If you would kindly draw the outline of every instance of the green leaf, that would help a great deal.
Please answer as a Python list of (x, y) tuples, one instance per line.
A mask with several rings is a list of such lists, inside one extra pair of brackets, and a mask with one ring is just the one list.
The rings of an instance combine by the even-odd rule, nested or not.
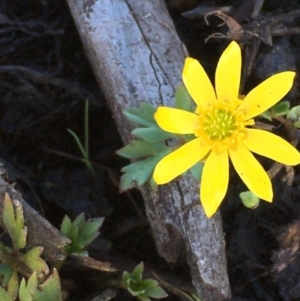
[[(18, 275), (16, 271), (12, 271), (12, 272), (8, 281), (2, 281), (2, 285), (0, 287), (0, 301), (7, 300), (13, 301), (17, 299), (19, 287), (18, 276)], [(4, 284), (5, 282), (5, 286)]]
[(272, 121), (272, 115), (270, 111), (268, 111), (270, 110), (266, 111), (260, 115), (262, 116), (262, 117), (270, 121)]
[(155, 286), (157, 287), (152, 287), (147, 289), (146, 292), (146, 293), (149, 297), (158, 299), (167, 297), (168, 296), (167, 292), (160, 287), (161, 286)]
[(288, 113), (287, 114), (286, 118), (292, 121), (297, 121), (299, 119), (300, 115), (300, 106), (298, 106), (300, 105), (296, 106), (290, 109)]
[(196, 180), (200, 181), (202, 176), (203, 166), (204, 168), (204, 163), (202, 162), (198, 162), (198, 163), (191, 167), (190, 172), (191, 170), (192, 175)]
[(260, 199), (253, 193), (250, 191), (247, 191), (240, 193), (240, 195), (239, 195), (245, 207), (253, 209), (257, 208), (259, 204)]
[(9, 265), (2, 263), (4, 264), (0, 264), (0, 275), (2, 279), (2, 286), (5, 287), (7, 286), (13, 274), (13, 270)]
[(30, 277), (28, 280), (27, 285), (26, 284), (26, 280), (23, 278), (21, 281), (19, 292), (19, 295), (20, 301), (33, 301), (33, 295), (36, 290), (37, 290), (38, 286), (38, 279), (36, 273), (34, 272)]
[(157, 124), (154, 118), (154, 113), (155, 115), (156, 110), (153, 106), (147, 103), (141, 103), (140, 108), (131, 108), (125, 111), (124, 110), (124, 115), (131, 121), (143, 127), (136, 128), (132, 131), (132, 135), (138, 137), (147, 142), (153, 142), (162, 141), (176, 136), (174, 134), (163, 131)]
[(124, 167), (121, 171), (125, 174), (121, 176), (120, 183), (120, 190), (125, 191), (135, 186), (136, 185), (140, 186), (144, 184), (148, 180), (152, 177), (153, 172), (156, 165), (162, 158), (168, 154), (173, 151), (173, 148), (165, 146), (161, 151), (152, 157), (147, 158), (130, 164)]
[(131, 295), (135, 296), (139, 296), (140, 295), (145, 294), (145, 290), (140, 287), (137, 285), (135, 285), (135, 280), (134, 282), (131, 278), (128, 282), (127, 290), (129, 291)]
[(124, 270), (122, 277), (122, 281), (123, 281), (125, 286), (127, 287), (128, 281), (130, 279), (131, 275), (129, 272), (125, 271)]
[(104, 220), (104, 218), (93, 218), (95, 219), (90, 219), (86, 221), (84, 225), (79, 230), (78, 243), (84, 248), (88, 246), (99, 234), (98, 230), (101, 226)]
[(157, 190), (158, 185), (157, 184), (154, 180), (152, 176), (150, 179), (150, 186), (152, 191), (154, 192), (158, 191)]
[(39, 290), (36, 290), (34, 294), (34, 301), (60, 301), (64, 300), (62, 298), (60, 282), (58, 274), (55, 268), (52, 275), (44, 282), (44, 283), (39, 286)]
[(289, 111), (290, 105), (289, 101), (282, 101), (276, 104), (276, 105), (272, 107), (272, 113), (276, 116), (281, 116), (286, 115)]
[(300, 121), (296, 121), (295, 123), (294, 121), (294, 125), (296, 128), (300, 128)]
[(3, 301), (14, 301), (6, 290), (0, 286), (0, 300)]
[(135, 280), (136, 282), (140, 282), (142, 280), (142, 276), (144, 269), (144, 263), (142, 262), (138, 264), (134, 269), (131, 274), (131, 278)]
[(138, 298), (143, 301), (149, 301), (150, 297), (157, 298), (162, 298), (167, 296), (167, 293), (161, 288), (156, 280), (152, 279), (148, 279), (142, 280), (142, 276), (144, 269), (144, 265), (142, 261), (141, 263), (136, 266), (132, 272), (133, 273), (124, 272), (122, 278), (122, 283), (123, 287), (127, 289), (130, 294)]
[(20, 202), (16, 201), (15, 206), (7, 193), (6, 192), (4, 201), (3, 220), (6, 228), (12, 240), (14, 250), (18, 250), (23, 249), (26, 245), (27, 229), (24, 225), (24, 219), (22, 206)]
[(10, 280), (8, 283), (7, 290), (12, 299), (14, 300), (16, 299), (18, 295), (19, 287), (18, 275), (16, 271), (14, 271)]
[(193, 112), (194, 110), (195, 105), (194, 102), (191, 97), (186, 88), (182, 85), (177, 88), (175, 96), (175, 108), (180, 109), (186, 111)]
[(136, 297), (142, 301), (151, 301), (151, 299), (145, 294), (140, 294)]
[(33, 273), (28, 280), (27, 285), (25, 279), (22, 279), (20, 287), (19, 295), (20, 301), (62, 301), (61, 287), (59, 277), (55, 268), (53, 272), (43, 284), (38, 285), (38, 279), (36, 273)]
[(163, 141), (172, 138), (176, 137), (175, 136), (174, 134), (167, 132), (164, 131), (155, 124), (153, 126), (145, 128), (137, 128), (132, 131), (132, 135), (133, 135), (148, 142), (154, 142)]
[(121, 149), (117, 151), (117, 154), (123, 157), (130, 159), (136, 159), (144, 157), (152, 156), (158, 152), (162, 149), (166, 147), (165, 143), (163, 142), (150, 143), (145, 141), (139, 140), (133, 140), (132, 142)]
[(130, 108), (124, 111), (124, 115), (131, 121), (139, 125), (145, 126), (146, 127), (150, 127), (156, 124), (155, 120), (154, 119), (154, 114), (156, 110), (153, 106), (147, 103), (141, 103), (139, 108)]
[(74, 227), (78, 227), (78, 229), (82, 228), (84, 225), (85, 221), (85, 217), (83, 213), (79, 214), (81, 215), (78, 215), (72, 223), (73, 228)]
[(61, 228), (62, 233), (72, 240), (72, 243), (65, 247), (65, 251), (69, 254), (75, 253), (83, 255), (87, 253), (83, 251), (99, 234), (98, 230), (102, 224), (105, 218), (90, 219), (86, 221), (85, 220), (84, 214), (80, 214), (70, 225), (70, 219), (66, 217), (63, 221)]
[(69, 237), (68, 235), (70, 232), (72, 228), (72, 223), (70, 218), (66, 215), (63, 219), (60, 230), (63, 234)]
[(159, 285), (158, 281), (157, 281), (153, 279), (146, 279), (142, 281), (141, 286), (145, 289), (151, 288), (155, 287)]
[(40, 256), (41, 255), (43, 251), (43, 247), (36, 246), (29, 250), (23, 256), (22, 254), (21, 260), (33, 271), (31, 272), (36, 272), (38, 276), (42, 274), (48, 275), (47, 274), (49, 273), (49, 269), (46, 263)]

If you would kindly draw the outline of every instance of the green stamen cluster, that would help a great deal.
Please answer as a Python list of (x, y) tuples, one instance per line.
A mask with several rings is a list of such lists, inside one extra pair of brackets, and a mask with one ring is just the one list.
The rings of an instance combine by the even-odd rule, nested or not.
[(205, 117), (203, 121), (204, 130), (211, 140), (217, 140), (219, 141), (231, 136), (236, 129), (237, 127), (235, 115), (234, 117), (231, 112), (229, 112), (226, 110), (222, 109), (218, 109), (218, 110), (211, 111), (210, 113), (205, 114)]

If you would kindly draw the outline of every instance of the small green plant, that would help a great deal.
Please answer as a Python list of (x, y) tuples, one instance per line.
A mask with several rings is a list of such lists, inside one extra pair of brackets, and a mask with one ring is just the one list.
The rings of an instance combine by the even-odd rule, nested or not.
[(98, 218), (85, 220), (84, 214), (80, 214), (72, 223), (70, 219), (67, 215), (64, 219), (61, 226), (61, 232), (66, 236), (71, 239), (72, 242), (63, 249), (69, 255), (74, 253), (80, 255), (89, 256), (85, 249), (99, 234), (98, 230), (101, 226), (105, 218)]
[(156, 280), (152, 279), (142, 279), (143, 269), (144, 271), (144, 265), (142, 261), (141, 263), (137, 265), (131, 273), (124, 271), (122, 278), (122, 287), (128, 290), (129, 293), (142, 301), (151, 301), (150, 297), (151, 298), (159, 299), (167, 297), (167, 293), (161, 288)]
[[(63, 220), (61, 227), (61, 232), (73, 241), (70, 244), (64, 248), (66, 255), (74, 254), (84, 256), (89, 256), (85, 249), (99, 234), (98, 230), (102, 225), (104, 218), (89, 219), (85, 220), (84, 214), (80, 214), (73, 222), (66, 216)], [(150, 297), (155, 298), (162, 298), (167, 296), (167, 293), (161, 288), (156, 280), (148, 279), (143, 280), (142, 277), (144, 266), (141, 262), (133, 271), (132, 273), (125, 271), (122, 277), (122, 281), (118, 280), (119, 281), (112, 280), (112, 283), (108, 280), (107, 284), (128, 290), (133, 295), (143, 301), (150, 301)]]
[(244, 206), (251, 209), (254, 209), (258, 207), (260, 199), (253, 193), (250, 191), (244, 191), (239, 194), (240, 198), (241, 199)]
[[(56, 269), (49, 277), (49, 269), (46, 263), (40, 256), (44, 249), (38, 246), (31, 248), (26, 247), (27, 229), (25, 224), (22, 206), (20, 202), (16, 200), (12, 201), (7, 193), (4, 200), (3, 219), (6, 231), (9, 235), (11, 239), (11, 247), (0, 242), (0, 276), (0, 301), (14, 301), (19, 296), (20, 301), (61, 301), (62, 298), (59, 278)], [(19, 285), (19, 276), (24, 277)], [(27, 286), (25, 278), (27, 280)]]
[(68, 128), (68, 132), (72, 135), (76, 142), (79, 149), (83, 156), (82, 160), (90, 171), (94, 174), (94, 170), (89, 157), (89, 103), (87, 99), (85, 102), (84, 127), (84, 143), (82, 143), (79, 137), (75, 132)]
[(54, 268), (53, 274), (48, 277), (42, 284), (39, 284), (39, 280), (36, 273), (34, 272), (27, 281), (23, 278), (20, 285), (20, 290), (19, 295), (20, 301), (61, 301), (62, 299), (60, 283), (58, 273)]
[[(149, 180), (153, 190), (156, 190), (156, 185), (152, 178), (154, 168), (161, 159), (172, 152), (184, 142), (190, 141), (192, 135), (184, 135), (170, 145), (166, 145), (166, 140), (170, 140), (179, 137), (177, 135), (163, 131), (158, 125), (154, 118), (154, 116), (156, 109), (152, 105), (145, 103), (141, 103), (139, 108), (131, 108), (125, 111), (124, 112), (125, 117), (130, 121), (138, 125), (131, 133), (135, 139), (129, 144), (117, 151), (117, 154), (133, 161), (132, 163), (126, 166), (121, 170), (124, 174), (121, 176), (120, 183), (120, 190), (125, 191), (135, 186), (135, 185), (140, 186), (144, 184)], [(175, 100), (175, 107), (178, 109), (185, 109), (189, 111), (193, 111), (194, 107), (192, 100), (184, 86), (180, 86), (176, 91)], [(200, 162), (191, 169), (192, 175), (200, 181), (203, 163)]]

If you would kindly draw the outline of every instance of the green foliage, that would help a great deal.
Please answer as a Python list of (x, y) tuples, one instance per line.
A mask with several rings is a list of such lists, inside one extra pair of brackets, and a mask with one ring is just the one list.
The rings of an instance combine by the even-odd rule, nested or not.
[(26, 284), (26, 279), (22, 279), (20, 286), (20, 290), (19, 295), (20, 301), (61, 301), (62, 297), (59, 278), (57, 271), (54, 268), (53, 272), (43, 284), (39, 284), (38, 278), (36, 273), (33, 273), (28, 280)]
[(2, 284), (3, 286), (7, 286), (8, 283), (12, 276), (14, 271), (9, 265), (2, 263), (0, 265), (0, 275), (2, 280)]
[(94, 174), (94, 170), (89, 157), (89, 117), (88, 119), (89, 113), (89, 104), (87, 99), (85, 102), (85, 106), (84, 125), (84, 145), (81, 141), (79, 137), (75, 132), (70, 129), (68, 129), (68, 131), (73, 137), (83, 157), (82, 160), (85, 164), (88, 169)]
[(245, 207), (253, 209), (257, 208), (259, 204), (259, 201), (260, 199), (250, 191), (244, 191), (246, 192), (241, 192), (240, 195), (239, 195)]
[(300, 128), (300, 107), (299, 105), (294, 107), (288, 112), (288, 113), (286, 117), (291, 121), (296, 128)]
[(13, 272), (8, 282), (4, 287), (3, 283), (1, 287), (0, 285), (0, 300), (3, 301), (12, 301), (16, 300), (18, 293), (19, 287), (18, 280), (18, 276), (16, 271), (13, 271)]
[(6, 228), (6, 229), (12, 240), (13, 249), (16, 251), (20, 249), (23, 249), (26, 245), (27, 229), (24, 225), (23, 210), (21, 205), (19, 202), (14, 206), (11, 200), (7, 194), (4, 200), (3, 220), (5, 224)]
[(203, 162), (199, 162), (193, 166), (190, 170), (191, 170), (191, 173), (196, 180), (200, 181), (201, 179), (204, 163)]
[(275, 117), (284, 116), (288, 114), (290, 110), (290, 105), (289, 101), (281, 101), (275, 105), (267, 111), (262, 114), (263, 117), (270, 121), (272, 121), (272, 118)]
[(2, 263), (2, 270), (7, 279), (9, 268), (4, 269), (5, 265), (12, 266), (20, 273), (25, 275), (35, 271), (38, 275), (47, 274), (49, 271), (47, 264), (40, 256), (43, 250), (41, 247), (35, 247), (30, 249), (26, 248), (27, 229), (25, 225), (22, 206), (19, 201), (14, 201), (14, 204), (7, 193), (5, 196), (4, 202), (3, 219), (6, 230), (10, 236), (12, 241), (12, 248), (7, 247), (2, 243), (0, 241), (0, 259)]
[(99, 234), (98, 230), (102, 224), (105, 218), (88, 219), (86, 222), (85, 219), (84, 214), (80, 214), (72, 223), (69, 217), (67, 216), (64, 217), (61, 227), (61, 232), (66, 236), (72, 240), (71, 244), (67, 245), (64, 250), (68, 255), (74, 253), (82, 255), (88, 255), (85, 249)]
[(143, 263), (138, 264), (134, 270), (130, 273), (126, 271), (123, 273), (122, 282), (122, 286), (127, 289), (130, 294), (134, 296), (143, 301), (150, 301), (150, 298), (154, 298), (158, 299), (162, 298), (167, 297), (167, 293), (161, 288), (156, 280), (150, 279), (142, 279), (142, 275), (143, 273), (144, 267)]
[[(153, 171), (157, 163), (165, 156), (174, 150), (174, 148), (166, 145), (165, 140), (176, 137), (175, 135), (163, 131), (157, 124), (154, 118), (154, 116), (156, 109), (148, 103), (141, 103), (140, 108), (131, 108), (125, 111), (124, 114), (128, 120), (135, 123), (140, 126), (132, 131), (132, 135), (137, 138), (128, 145), (117, 151), (117, 154), (121, 156), (135, 161), (122, 169), (123, 174), (120, 180), (120, 190), (125, 191), (137, 185), (142, 185), (152, 178)], [(154, 190), (156, 186), (155, 184), (152, 180), (152, 186)]]
[[(121, 156), (134, 161), (130, 164), (121, 170), (124, 174), (121, 176), (120, 183), (120, 189), (122, 192), (134, 187), (143, 185), (150, 180), (150, 183), (153, 190), (156, 190), (156, 184), (152, 177), (155, 167), (160, 160), (167, 155), (175, 150), (180, 144), (174, 145), (174, 139), (171, 146), (166, 145), (166, 140), (176, 138), (177, 135), (163, 131), (157, 124), (154, 117), (156, 110), (152, 105), (145, 103), (141, 103), (139, 108), (131, 108), (125, 111), (124, 114), (129, 120), (139, 126), (132, 131), (132, 134), (136, 139), (121, 149), (117, 151), (117, 154)], [(175, 108), (192, 112), (194, 109), (194, 104), (188, 92), (184, 86), (180, 86), (177, 90), (175, 96)], [(191, 171), (193, 176), (197, 179), (201, 179), (202, 169), (202, 163), (198, 163)], [(195, 138), (194, 135), (180, 135), (183, 143)]]
[(49, 273), (49, 269), (46, 263), (40, 256), (42, 253), (44, 248), (37, 246), (28, 250), (25, 254), (21, 255), (21, 259), (25, 264), (27, 266), (38, 275), (44, 274), (48, 274)]
[[(139, 159), (139, 161), (131, 163), (120, 170), (125, 174), (121, 176), (120, 183), (120, 190), (125, 191), (135, 186), (136, 185), (140, 186), (147, 182), (152, 176), (155, 167), (158, 162), (165, 156), (174, 150), (172, 147), (168, 147), (162, 142), (150, 143), (143, 141), (137, 140), (126, 146), (117, 152), (121, 156), (133, 159)], [(149, 156), (145, 158), (145, 156)]]
[(186, 88), (182, 85), (177, 88), (175, 96), (175, 108), (180, 109), (186, 111), (193, 112), (195, 108), (195, 106), (194, 102), (191, 97)]
[(146, 157), (153, 156), (158, 153), (163, 149), (168, 149), (164, 142), (159, 142), (151, 143), (141, 140), (134, 140), (129, 144), (121, 149), (117, 151), (117, 154), (123, 157), (130, 159), (138, 159)]
[[(60, 284), (58, 275), (56, 271), (41, 285), (40, 280), (43, 276), (49, 274), (49, 269), (46, 263), (40, 256), (44, 248), (38, 246), (31, 248), (26, 248), (27, 229), (25, 223), (22, 206), (19, 201), (12, 201), (7, 193), (4, 200), (3, 219), (6, 231), (10, 235), (12, 243), (12, 249), (0, 242), (0, 292), (0, 301), (15, 301), (19, 295), (20, 301), (62, 301)], [(23, 278), (19, 287), (19, 276), (21, 275), (26, 277), (31, 274), (28, 280), (29, 287), (26, 286), (26, 280)], [(30, 287), (30, 293), (27, 291)], [(32, 285), (34, 281), (35, 286)]]
[(170, 138), (175, 137), (173, 134), (163, 131), (157, 124), (154, 118), (154, 114), (156, 110), (154, 107), (149, 104), (145, 103), (141, 103), (139, 108), (131, 108), (123, 112), (127, 119), (143, 127), (136, 128), (132, 131), (132, 135), (144, 141), (152, 143), (154, 142), (163, 141)]
[(290, 108), (290, 104), (289, 101), (282, 101), (276, 104), (276, 105), (272, 107), (272, 111), (275, 116), (284, 116), (288, 113)]

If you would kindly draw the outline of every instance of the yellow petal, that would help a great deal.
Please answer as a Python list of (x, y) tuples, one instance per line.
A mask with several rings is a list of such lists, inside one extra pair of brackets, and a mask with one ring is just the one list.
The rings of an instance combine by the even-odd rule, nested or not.
[(159, 107), (154, 115), (155, 120), (162, 129), (168, 132), (179, 134), (189, 134), (193, 133), (199, 117), (196, 114), (178, 109), (165, 107)]
[(218, 100), (234, 100), (238, 98), (239, 92), (241, 72), (241, 50), (239, 45), (235, 42), (231, 42), (222, 54), (219, 61), (217, 66), (215, 78), (216, 92)]
[(296, 149), (289, 143), (285, 140), (278, 136), (266, 131), (255, 129), (246, 129), (247, 134), (246, 139), (242, 141), (248, 149), (253, 152), (258, 154), (269, 158), (280, 163), (288, 165), (295, 165), (300, 164), (300, 154), (297, 149)]
[(296, 72), (286, 71), (274, 75), (264, 81), (248, 93), (242, 103), (239, 109), (246, 113), (245, 117), (248, 119), (252, 118), (264, 112), (281, 100), (288, 92), (291, 89)]
[(260, 198), (266, 201), (271, 202), (273, 197), (273, 193), (272, 186), (269, 176), (257, 160), (247, 148), (241, 142), (235, 151), (229, 149), (229, 155), (233, 164), (233, 165), (240, 177), (246, 185), (248, 189)]
[(195, 102), (198, 106), (204, 103), (216, 100), (215, 92), (210, 80), (207, 75), (205, 71), (201, 65), (197, 60), (190, 58), (186, 58), (182, 75), (183, 82), (189, 93)]
[(191, 167), (201, 160), (208, 152), (210, 148), (205, 148), (200, 146), (200, 138), (195, 138), (197, 139), (192, 140), (170, 154), (165, 157), (160, 161), (158, 163), (155, 168), (153, 176), (154, 179), (157, 184), (164, 184), (169, 182), (186, 171)]
[(211, 217), (217, 210), (225, 196), (228, 187), (229, 175), (229, 165), (228, 152), (226, 151), (219, 153), (212, 151), (209, 155), (206, 161), (204, 166), (201, 180), (200, 197), (202, 205), (207, 216)]

